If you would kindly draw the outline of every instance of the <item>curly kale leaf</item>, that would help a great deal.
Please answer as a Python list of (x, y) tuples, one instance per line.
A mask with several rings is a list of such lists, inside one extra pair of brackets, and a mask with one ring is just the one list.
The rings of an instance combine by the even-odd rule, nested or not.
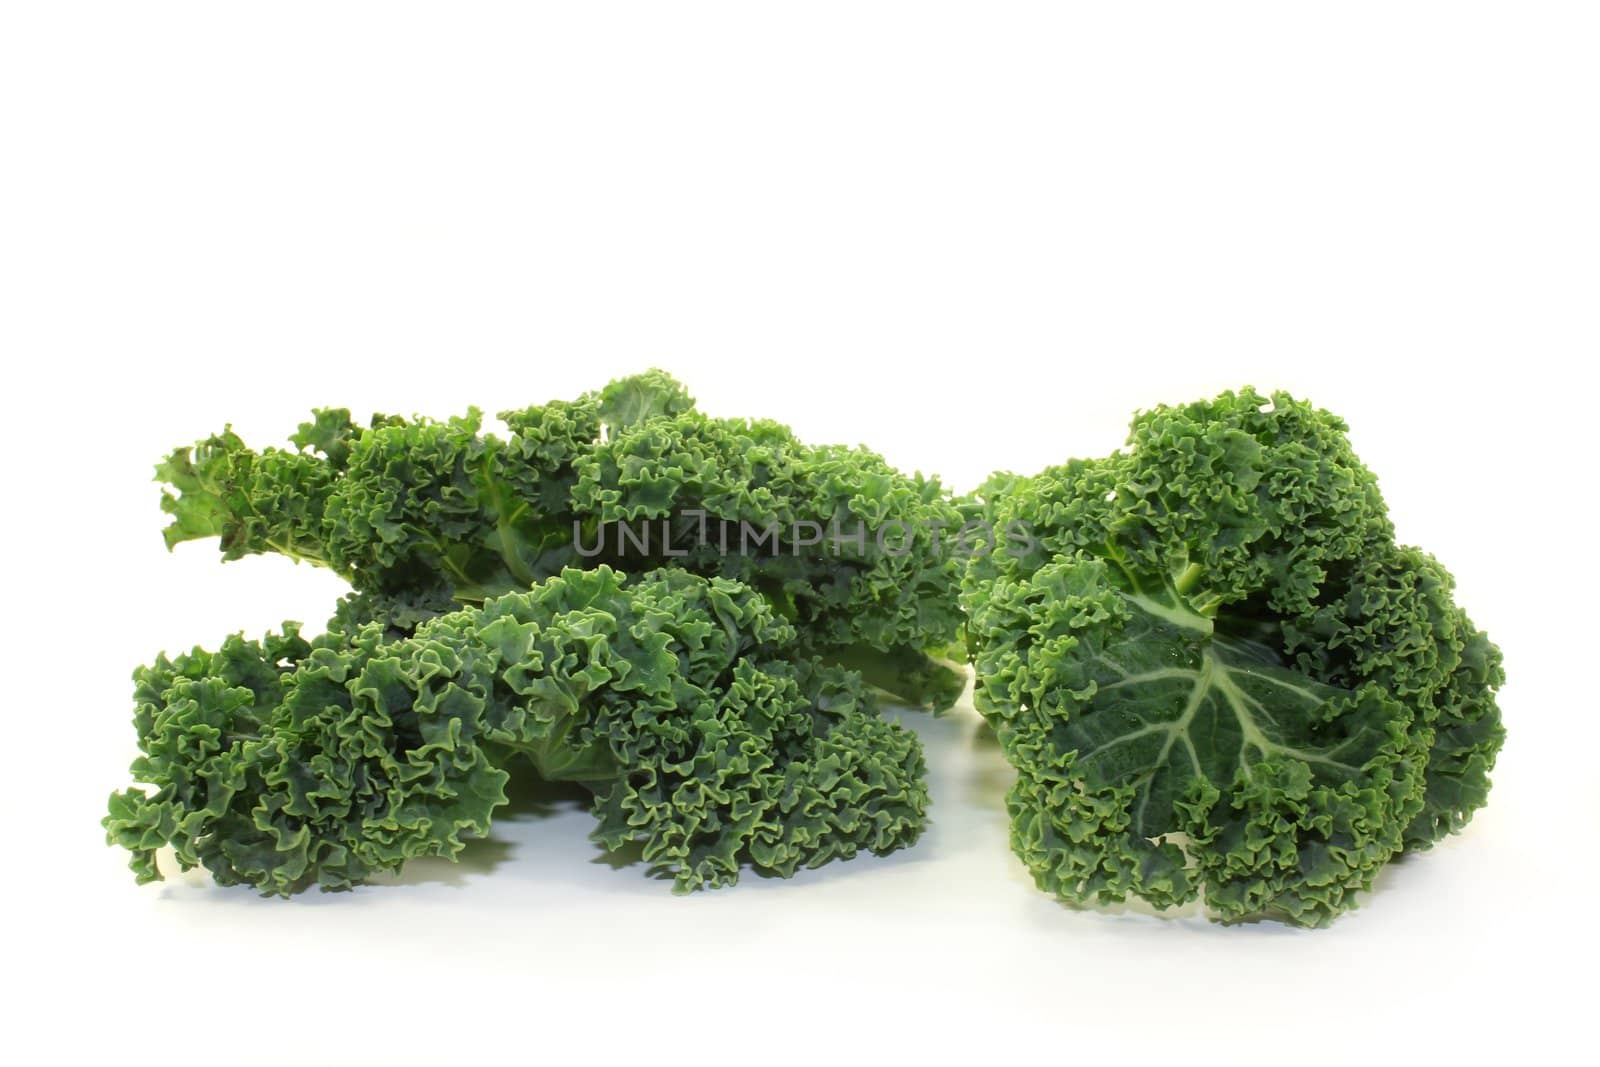
[[(573, 501), (577, 511), (609, 527), (657, 528), (665, 522), (674, 530), (677, 555), (660, 560), (701, 573), (737, 578), (763, 590), (797, 627), (804, 641), (823, 652), (860, 647), (888, 653), (945, 645), (954, 639), (962, 623), (955, 595), (958, 566), (952, 554), (935, 550), (933, 539), (938, 528), (959, 526), (958, 512), (935, 481), (898, 473), (880, 457), (863, 449), (806, 446), (776, 423), (718, 419), (687, 413), (634, 425), (595, 447), (579, 466)], [(782, 539), (776, 550), (753, 545), (762, 534), (776, 530)], [(818, 539), (814, 546), (799, 546), (791, 532)]]
[(461, 604), (454, 600), (448, 587), (438, 587), (433, 589), (388, 594), (379, 592), (356, 592), (348, 594), (337, 602), (334, 614), (328, 621), (327, 630), (333, 633), (356, 634), (368, 625), (377, 625), (386, 637), (393, 640), (411, 636), (425, 621), (460, 610)]
[(579, 398), (501, 413), (510, 437), (482, 433), (479, 413), (441, 422), (380, 417), (359, 429), (344, 410), (321, 410), (292, 437), (296, 450), (251, 450), (231, 431), (175, 453), (157, 468), (171, 516), (167, 544), (219, 535), (226, 559), (270, 551), (330, 567), (361, 592), (401, 598), (431, 597), (441, 588), (466, 604), (518, 590), (569, 567), (612, 566), (635, 573), (664, 566), (738, 580), (760, 591), (797, 628), (799, 642), (818, 655), (884, 659), (869, 675), (904, 684), (893, 695), (910, 703), (947, 707), (961, 690), (962, 677), (927, 654), (956, 641), (962, 621), (956, 595), (961, 564), (938, 546), (939, 532), (959, 526), (962, 515), (937, 481), (899, 472), (866, 449), (806, 446), (778, 423), (706, 417), (671, 377), (653, 370)]
[(1462, 827), (1487, 796), (1488, 774), (1504, 735), (1493, 695), (1503, 678), (1498, 652), (1454, 604), (1451, 578), (1430, 556), (1397, 544), (1374, 479), (1348, 448), (1342, 421), (1280, 393), (1269, 399), (1247, 390), (1206, 403), (1151, 411), (1137, 418), (1128, 450), (1099, 461), (1075, 461), (1028, 479), (996, 479), (987, 506), (999, 522), (1026, 521), (1035, 537), (1029, 552), (991, 554), (971, 564), (963, 585), (978, 673), (976, 698), (1020, 775), (1009, 799), (1015, 848), (1043, 888), (1072, 903), (1120, 901), (1132, 894), (1163, 908), (1199, 897), (1223, 920), (1268, 915), (1316, 926), (1346, 910), (1387, 861)]
[(131, 789), (111, 797), (107, 839), (128, 848), (141, 881), (159, 877), (154, 853), (169, 844), (183, 868), (202, 866), (221, 884), (245, 884), (285, 896), (306, 887), (346, 888), (421, 855), (455, 856), (469, 839), (486, 834), (514, 771), (582, 783), (594, 794), (595, 838), (611, 849), (636, 842), (653, 869), (672, 875), (677, 891), (732, 884), (745, 864), (780, 876), (865, 850), (880, 854), (911, 844), (922, 830), (927, 797), (916, 735), (880, 718), (856, 675), (791, 656), (794, 629), (740, 583), (663, 570), (627, 583), (612, 569), (569, 570), (525, 591), (427, 619), (399, 639), (380, 622), (353, 626), (307, 643), (292, 626), (260, 643), (232, 637), (217, 651), (161, 659), (136, 673), (136, 720), (142, 754), (132, 773), (154, 791)]

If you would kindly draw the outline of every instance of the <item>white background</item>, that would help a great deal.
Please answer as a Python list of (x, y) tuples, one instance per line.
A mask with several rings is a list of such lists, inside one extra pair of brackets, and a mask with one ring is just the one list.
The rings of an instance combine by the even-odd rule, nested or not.
[[(1592, 4), (871, 4), (8, 4), (0, 18), (0, 345), (7, 381), (5, 821), (3, 1038), (13, 1061), (168, 1062), (819, 1062), (953, 1055), (979, 1062), (1339, 1062), (1548, 1050), (1588, 1023), (1595, 953), (1594, 359), (1600, 354), (1600, 34)], [(1507, 742), (1490, 805), (1459, 838), (1388, 871), (1363, 907), (1322, 932), (1064, 909), (1036, 891), (1006, 845), (1004, 762), (976, 741), (970, 704), (941, 720), (906, 714), (929, 750), (935, 822), (914, 850), (680, 900), (635, 869), (606, 866), (571, 800), (506, 821), (462, 865), (420, 864), (399, 884), (277, 902), (191, 876), (137, 888), (96, 824), (133, 753), (128, 673), (155, 652), (327, 613), (338, 581), (273, 558), (220, 565), (210, 544), (163, 551), (151, 463), (229, 419), (254, 444), (278, 443), (313, 404), (442, 415), (567, 397), (649, 364), (672, 370), (713, 413), (778, 417), (811, 440), (861, 442), (966, 489), (998, 466), (1024, 470), (1117, 446), (1133, 409), (1239, 386), (1285, 387), (1344, 414), (1402, 532), (1455, 570), (1462, 603), (1505, 649)]]

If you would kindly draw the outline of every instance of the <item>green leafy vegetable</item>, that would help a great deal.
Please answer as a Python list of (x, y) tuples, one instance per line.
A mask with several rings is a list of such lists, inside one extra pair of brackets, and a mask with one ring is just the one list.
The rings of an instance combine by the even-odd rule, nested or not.
[(419, 856), (456, 856), (466, 840), (486, 834), (510, 775), (522, 767), (546, 779), (580, 782), (594, 794), (595, 838), (611, 850), (636, 842), (652, 869), (672, 875), (678, 892), (734, 883), (743, 864), (783, 876), (864, 850), (881, 854), (911, 844), (921, 831), (927, 799), (916, 736), (879, 716), (856, 674), (793, 656), (795, 630), (761, 596), (736, 581), (664, 569), (630, 581), (606, 566), (567, 570), (528, 589), (420, 620), (400, 638), (384, 619), (362, 623), (348, 610), (325, 636), (307, 642), (293, 624), (259, 642), (231, 636), (219, 649), (160, 659), (135, 673), (140, 752), (132, 773), (155, 791), (129, 790), (111, 797), (107, 837), (130, 850), (141, 882), (157, 878), (156, 850), (170, 845), (184, 869), (202, 865), (222, 884), (246, 884), (285, 895), (313, 884), (343, 889)]
[(965, 677), (937, 660), (959, 635), (958, 560), (938, 547), (939, 531), (960, 524), (960, 512), (935, 480), (900, 473), (866, 449), (808, 446), (776, 422), (707, 418), (672, 378), (652, 370), (580, 398), (502, 413), (509, 437), (483, 433), (479, 412), (443, 421), (378, 416), (362, 428), (343, 410), (321, 410), (291, 438), (294, 448), (252, 450), (230, 429), (173, 454), (161, 465), (168, 544), (216, 536), (226, 559), (271, 552), (329, 567), (351, 582), (368, 618), (379, 604), (437, 605), (442, 598), (472, 603), (524, 588), (565, 568), (607, 564), (632, 574), (663, 566), (741, 581), (760, 592), (795, 626), (802, 651), (849, 661), (904, 702), (947, 708), (961, 691)]
[(1487, 798), (1489, 773), (1504, 736), (1494, 695), (1503, 678), (1499, 652), (1452, 601), (1452, 578), (1433, 558), (1397, 543), (1374, 477), (1352, 453), (1339, 418), (1278, 392), (1269, 399), (1249, 389), (1185, 407), (1161, 407), (1136, 417), (1127, 449), (1104, 459), (1070, 462), (1030, 478), (996, 476), (973, 503), (997, 524), (1027, 523), (1033, 538), (1026, 551), (991, 553), (971, 562), (962, 589), (978, 676), (976, 699), (1019, 774), (1008, 799), (1015, 849), (1042, 888), (1071, 903), (1116, 902), (1134, 895), (1162, 908), (1203, 896), (1213, 915), (1226, 920), (1267, 915), (1316, 926), (1347, 910), (1388, 860), (1461, 828)]

